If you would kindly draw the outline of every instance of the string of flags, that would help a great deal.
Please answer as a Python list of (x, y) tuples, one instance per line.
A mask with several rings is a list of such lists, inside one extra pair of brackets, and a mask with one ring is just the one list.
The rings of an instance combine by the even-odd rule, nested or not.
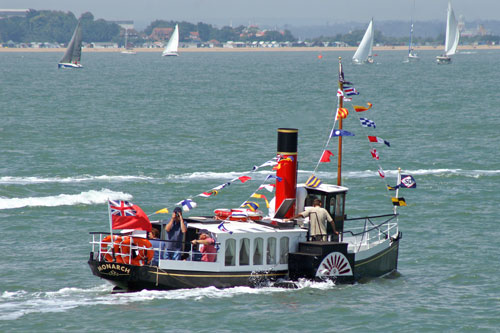
[[(184, 212), (189, 211), (197, 207), (197, 203), (192, 199), (196, 197), (208, 198), (217, 196), (221, 190), (228, 187), (234, 182), (238, 182), (244, 183), (252, 179), (248, 174), (265, 167), (273, 167), (273, 169), (278, 166), (281, 161), (291, 161), (291, 158), (282, 159), (278, 156), (271, 159), (258, 166), (253, 166), (251, 170), (238, 177), (232, 179), (209, 190), (203, 192), (191, 197), (182, 200), (176, 203), (177, 206), (181, 206)], [(264, 181), (254, 193), (255, 195), (258, 190), (264, 189), (270, 192), (274, 191), (275, 184), (266, 184), (266, 181), (270, 179), (275, 179), (278, 181), (282, 181), (281, 177), (269, 174)], [(259, 206), (258, 203), (251, 201), (245, 201), (241, 207), (245, 206), (252, 210), (256, 210)], [(165, 214), (169, 213), (169, 208), (163, 208), (150, 215), (159, 214)], [(263, 195), (255, 198), (261, 198), (265, 200), (268, 207), (269, 203), (266, 197)]]
[[(336, 110), (335, 121), (327, 142), (322, 152), (321, 157), (313, 173), (306, 182), (306, 186), (311, 187), (317, 187), (321, 185), (321, 180), (314, 175), (320, 163), (327, 163), (331, 161), (330, 157), (334, 155), (331, 151), (327, 149), (330, 139), (334, 137), (355, 136), (352, 132), (341, 129), (335, 129), (336, 121), (340, 119), (346, 119), (349, 114), (348, 107), (340, 107), (340, 100), (347, 102), (352, 101), (352, 98), (346, 96), (356, 96), (360, 94), (356, 89), (351, 82), (345, 81), (343, 70), (341, 65), (339, 76), (339, 82), (343, 83), (343, 89), (337, 89), (337, 96), (339, 105)], [(377, 173), (385, 182), (386, 174), (379, 162), (380, 158), (379, 152), (372, 146), (372, 143), (383, 144), (390, 148), (390, 142), (380, 137), (371, 135), (367, 135), (371, 155), (373, 159), (378, 165)], [(414, 178), (410, 175), (401, 175), (401, 181), (395, 186), (390, 186), (386, 183), (387, 190), (396, 190), (399, 188), (416, 188), (416, 183)], [(359, 117), (361, 127), (369, 129), (369, 128), (376, 129), (376, 122), (366, 117)], [(356, 112), (365, 112), (373, 108), (373, 104), (369, 102), (365, 105), (351, 105)], [(398, 206), (406, 206), (406, 202), (404, 198), (391, 198), (393, 205)]]

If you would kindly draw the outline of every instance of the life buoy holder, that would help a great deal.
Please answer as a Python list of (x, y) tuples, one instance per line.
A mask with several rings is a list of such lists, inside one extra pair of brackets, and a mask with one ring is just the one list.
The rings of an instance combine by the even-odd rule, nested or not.
[(144, 238), (134, 238), (126, 235), (120, 245), (120, 256), (123, 263), (138, 266), (142, 266), (151, 262), (154, 256), (154, 250), (150, 241)]
[(114, 250), (116, 260), (120, 257), (119, 261), (120, 260), (121, 262), (121, 257), (119, 256), (120, 250), (120, 243), (122, 242), (122, 238), (121, 237), (117, 235), (113, 235), (113, 242), (110, 234), (101, 241), (101, 245), (100, 249), (101, 255), (104, 255), (104, 260), (109, 262), (113, 262), (114, 261), (113, 256), (110, 252)]
[(231, 216), (231, 210), (229, 209), (215, 209), (214, 212), (215, 218), (221, 220), (225, 220), (229, 217)]

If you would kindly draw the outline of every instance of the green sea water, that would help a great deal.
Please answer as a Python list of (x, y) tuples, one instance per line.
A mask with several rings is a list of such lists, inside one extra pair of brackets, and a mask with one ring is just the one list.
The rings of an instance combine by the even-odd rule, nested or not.
[[(405, 52), (379, 52), (374, 65), (351, 65), (351, 52), (324, 52), (321, 60), (315, 52), (184, 53), (172, 59), (149, 53), (134, 55), (83, 53), (83, 70), (57, 70), (60, 53), (0, 53), (1, 82), (0, 97), (0, 332), (102, 331), (268, 332), (494, 332), (500, 330), (499, 218), (500, 184), (499, 132), (500, 122), (498, 83), (499, 52), (486, 50), (456, 55), (451, 66), (433, 63), (438, 51), (422, 51), (419, 63), (403, 63)], [(373, 103), (374, 108), (360, 115), (351, 110), (343, 128), (357, 134), (344, 140), (343, 185), (350, 187), (345, 212), (351, 217), (391, 213), (392, 207), (385, 183), (394, 185), (397, 167), (416, 177), (417, 189), (401, 190), (409, 206), (399, 208), (401, 239), (398, 274), (361, 284), (337, 286), (330, 283), (303, 283), (297, 291), (274, 288), (197, 289), (169, 291), (146, 291), (112, 296), (110, 284), (92, 275), (88, 266), (90, 231), (108, 231), (106, 200), (110, 196), (133, 201), (149, 213), (205, 191), (245, 173), (275, 156), (277, 127), (299, 128), (299, 182), (304, 182), (316, 166), (332, 124), (332, 113), (336, 106), (338, 57), (343, 56), (345, 77), (360, 93), (351, 104)], [(198, 207), (191, 214), (211, 214), (214, 209), (238, 207), (263, 181), (270, 170), (253, 173), (251, 182), (233, 184), (213, 199), (197, 199)], [(392, 147), (377, 146), (381, 160), (373, 161), (365, 135), (376, 135), (390, 142)], [(321, 164), (316, 175), (325, 182), (336, 182), (336, 162)], [(376, 129), (360, 127), (359, 115), (375, 121)], [(379, 165), (386, 173), (385, 181), (378, 176)], [(334, 142), (327, 147), (336, 154)]]

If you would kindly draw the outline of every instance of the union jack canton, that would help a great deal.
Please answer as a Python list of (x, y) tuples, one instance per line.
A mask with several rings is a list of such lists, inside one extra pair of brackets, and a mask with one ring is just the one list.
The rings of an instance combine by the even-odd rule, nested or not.
[(116, 216), (136, 216), (137, 212), (133, 207), (132, 203), (128, 201), (116, 200), (109, 200), (109, 204), (111, 215)]

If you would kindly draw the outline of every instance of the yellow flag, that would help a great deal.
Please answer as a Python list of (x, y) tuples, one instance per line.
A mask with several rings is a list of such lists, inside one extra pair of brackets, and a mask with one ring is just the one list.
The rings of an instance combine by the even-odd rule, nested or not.
[(162, 208), (164, 209), (161, 209), (155, 212), (155, 214), (164, 214), (169, 213), (169, 212), (167, 208)]

